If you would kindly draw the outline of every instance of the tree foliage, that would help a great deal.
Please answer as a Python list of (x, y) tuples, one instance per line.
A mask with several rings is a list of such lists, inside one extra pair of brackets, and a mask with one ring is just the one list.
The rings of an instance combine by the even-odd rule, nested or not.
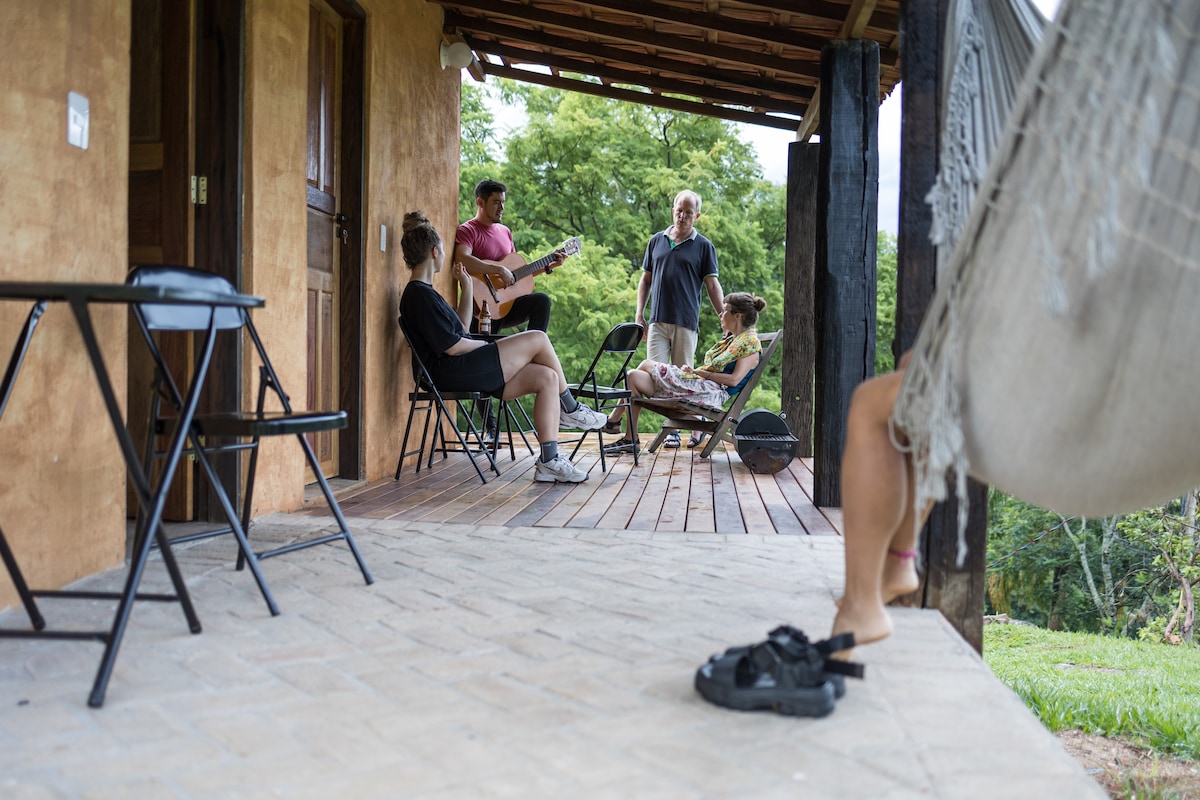
[[(552, 335), (569, 378), (577, 377), (590, 362), (605, 333), (616, 323), (633, 320), (644, 249), (651, 235), (672, 224), (671, 204), (678, 191), (690, 187), (703, 197), (696, 228), (716, 246), (723, 291), (753, 291), (768, 303), (758, 322), (759, 331), (776, 331), (783, 327), (783, 279), (786, 227), (786, 187), (764, 180), (752, 146), (741, 139), (731, 122), (499, 79), (489, 87), (463, 83), (463, 160), (460, 184), (462, 218), (474, 215), (473, 185), (487, 176), (501, 181), (509, 188), (504, 222), (512, 229), (517, 249), (528, 259), (540, 257), (569, 237), (580, 236), (584, 249), (551, 276), (539, 278), (537, 288), (553, 297)], [(877, 361), (877, 372), (889, 369), (895, 287), (895, 239), (881, 234), (882, 269), (891, 272), (879, 282), (892, 293), (881, 299), (879, 314), (886, 361)], [(483, 93), (494, 90), (505, 103), (523, 108), (525, 123), (499, 141)], [(761, 379), (749, 405), (779, 411), (783, 364), (778, 358)], [(720, 336), (719, 320), (703, 298), (697, 357)], [(658, 425), (652, 416), (645, 424)]]

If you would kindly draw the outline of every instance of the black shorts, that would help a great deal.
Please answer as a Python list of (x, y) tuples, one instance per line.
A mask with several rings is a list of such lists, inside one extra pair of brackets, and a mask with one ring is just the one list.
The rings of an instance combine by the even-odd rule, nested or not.
[(505, 381), (496, 343), (492, 342), (462, 355), (443, 355), (437, 359), (433, 372), (433, 377), (440, 391), (475, 391), (499, 397), (503, 392)]

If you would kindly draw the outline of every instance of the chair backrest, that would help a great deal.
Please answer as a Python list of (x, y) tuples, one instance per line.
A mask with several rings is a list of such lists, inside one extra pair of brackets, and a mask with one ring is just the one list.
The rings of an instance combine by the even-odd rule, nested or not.
[[(624, 386), (628, 366), (642, 339), (644, 328), (639, 323), (626, 322), (615, 325), (606, 336), (592, 362), (579, 385), (586, 385)], [(597, 373), (602, 361), (606, 355), (624, 356), (609, 381), (601, 380)]]
[[(237, 289), (224, 277), (197, 268), (168, 265), (142, 265), (131, 270), (126, 279), (127, 285), (197, 291), (220, 295), (237, 295)], [(215, 309), (206, 305), (140, 303), (132, 308), (144, 335), (148, 340), (151, 331), (207, 331)], [(215, 310), (215, 330), (232, 330), (244, 328), (251, 338), (259, 357), (261, 377), (257, 410), (264, 411), (265, 393), (270, 388), (279, 397), (284, 413), (292, 413), (290, 398), (283, 389), (249, 314), (245, 309), (233, 307), (220, 307)], [(165, 381), (174, 384), (169, 371), (164, 363), (158, 363)], [(151, 345), (151, 352), (157, 361), (160, 357), (156, 348)]]
[(782, 331), (759, 334), (759, 339), (763, 349), (760, 354), (758, 363), (748, 377), (742, 387), (734, 397), (733, 402), (726, 410), (725, 419), (736, 419), (740, 412), (752, 394), (758, 382), (770, 361), (771, 357), (782, 341)]
[(397, 320), (403, 337), (411, 353), (411, 366), (414, 382), (414, 388), (419, 391), (429, 391), (436, 392), (437, 390), (428, 369), (419, 355), (417, 349), (413, 345), (413, 337), (408, 328), (402, 315), (398, 315)]
[[(134, 286), (200, 291), (218, 295), (234, 295), (239, 293), (227, 279), (216, 274), (193, 268), (167, 265), (147, 265), (135, 267), (127, 276), (126, 284)], [(136, 307), (145, 324), (150, 330), (169, 331), (198, 331), (207, 330), (213, 309), (203, 304), (187, 305), (143, 303)], [(242, 309), (230, 307), (216, 308), (216, 329), (227, 330), (241, 327), (246, 317)]]

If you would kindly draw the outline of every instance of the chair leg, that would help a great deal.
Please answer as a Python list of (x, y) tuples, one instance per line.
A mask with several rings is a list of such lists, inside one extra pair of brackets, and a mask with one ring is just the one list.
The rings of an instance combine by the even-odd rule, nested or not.
[[(238, 543), (239, 549), (239, 570), (242, 563), (248, 564), (272, 617), (281, 614), (279, 608), (266, 582), (258, 560), (250, 546), (245, 530), (236, 511), (232, 506), (224, 491), (218, 490), (213, 492), (217, 497), (229, 523), (230, 528)], [(193, 432), (191, 436), (196, 457), (208, 481), (215, 487), (220, 486), (219, 480), (205, 452), (200, 446), (197, 436)]]
[[(401, 450), (393, 480), (399, 480), (404, 459), (409, 454), (407, 451), (407, 444), (411, 430), (412, 422), (416, 412), (417, 401), (413, 400), (410, 404), (410, 408), (402, 443)], [(420, 457), (418, 460), (418, 468), (419, 470)], [(423, 456), (423, 449), (420, 455)]]
[[(298, 438), (304, 451), (309, 464), (317, 478), (324, 497), (339, 526), (339, 533), (334, 535), (279, 548), (269, 552), (269, 556), (339, 539), (344, 539), (357, 563), (367, 585), (373, 584), (374, 579), (361, 554), (332, 490), (306, 437), (302, 434), (297, 434)], [(249, 503), (249, 491), (247, 501)]]
[(27, 584), (3, 533), (0, 528), (0, 557), (3, 561), (30, 619), (31, 625), (36, 631), (45, 630), (46, 624), (37, 606), (32, 593)]

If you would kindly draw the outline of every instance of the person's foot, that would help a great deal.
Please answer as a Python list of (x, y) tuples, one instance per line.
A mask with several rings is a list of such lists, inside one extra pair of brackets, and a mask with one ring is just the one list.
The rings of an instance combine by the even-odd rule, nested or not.
[(578, 483), (588, 480), (588, 473), (575, 467), (567, 458), (560, 454), (550, 461), (536, 461), (534, 480), (538, 482)]
[(662, 446), (669, 449), (678, 449), (680, 446), (680, 434), (676, 431), (672, 431), (667, 434)]
[[(830, 638), (845, 633), (853, 633), (856, 646), (878, 641), (888, 637), (893, 631), (893, 623), (884, 606), (880, 603), (868, 603), (864, 606), (854, 606), (844, 596), (838, 606)], [(849, 649), (832, 655), (836, 659), (849, 660), (851, 653)]]
[(604, 446), (603, 451), (606, 456), (613, 456), (623, 454), (630, 454), (640, 452), (640, 446), (639, 441), (623, 438)]
[(620, 419), (614, 420), (610, 417), (602, 429), (602, 433), (614, 435), (622, 433), (622, 425)]
[(561, 412), (559, 430), (576, 430), (593, 431), (603, 429), (608, 422), (607, 416), (588, 407), (581, 402), (573, 412)]

